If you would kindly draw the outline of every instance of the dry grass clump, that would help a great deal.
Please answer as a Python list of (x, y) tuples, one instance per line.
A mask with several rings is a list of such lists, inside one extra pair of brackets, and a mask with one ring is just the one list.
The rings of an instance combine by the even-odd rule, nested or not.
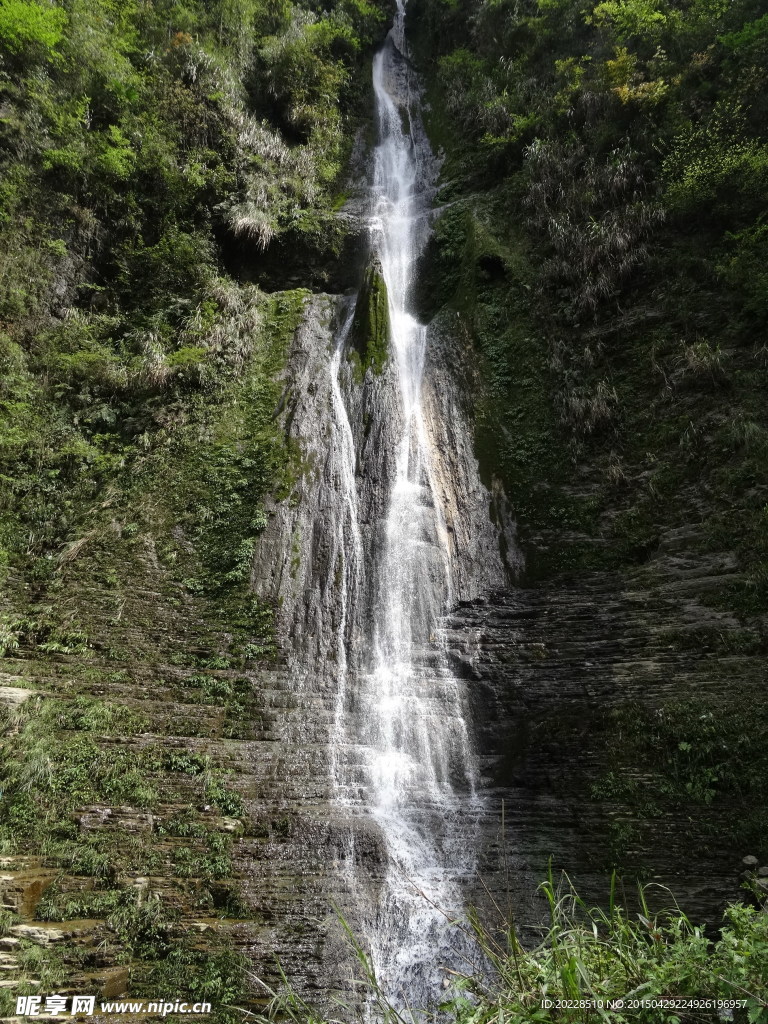
[(605, 378), (592, 387), (581, 385), (574, 385), (569, 387), (557, 397), (560, 410), (560, 419), (563, 424), (582, 434), (589, 434), (612, 422), (617, 414), (619, 403), (616, 389)]
[(206, 329), (204, 307), (199, 305), (189, 317), (180, 336), (181, 344), (193, 345), (196, 341), (220, 363), (236, 369), (240, 368), (253, 350), (262, 322), (260, 307), (264, 297), (257, 285), (239, 285), (227, 279), (217, 279), (211, 290), (211, 294), (221, 308), (221, 313), (212, 325)]
[(720, 345), (703, 338), (690, 343), (682, 342), (680, 351), (674, 361), (674, 372), (672, 376), (673, 381), (679, 383), (687, 380), (700, 381), (708, 378), (714, 382), (724, 380), (724, 358)]
[(264, 251), (275, 236), (277, 229), (273, 216), (249, 199), (244, 202), (235, 205), (228, 210), (225, 220), (236, 237), (244, 237), (254, 242), (260, 250)]

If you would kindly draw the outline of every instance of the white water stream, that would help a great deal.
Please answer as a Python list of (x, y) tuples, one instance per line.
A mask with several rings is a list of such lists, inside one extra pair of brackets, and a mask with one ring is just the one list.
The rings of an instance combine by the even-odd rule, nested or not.
[[(438, 622), (451, 603), (451, 567), (449, 542), (435, 479), (436, 453), (431, 447), (422, 396), (427, 331), (411, 312), (410, 301), (415, 264), (428, 234), (432, 159), (419, 119), (405, 47), (403, 0), (399, 0), (394, 25), (372, 68), (380, 140), (374, 154), (371, 240), (388, 292), (391, 346), (401, 423), (382, 539), (370, 570), (374, 582), (367, 652), (352, 670), (346, 654), (348, 610), (357, 597), (363, 545), (356, 517), (355, 448), (339, 382), (341, 357), (351, 319), (346, 319), (331, 366), (334, 421), (344, 462), (342, 512), (338, 526), (344, 548), (344, 602), (339, 630), (338, 695), (332, 745), (332, 763), (338, 801), (374, 817), (385, 839), (388, 861), (378, 906), (366, 929), (372, 960), (383, 990), (396, 1004), (422, 1007), (440, 997), (450, 969), (463, 969), (461, 932), (450, 924), (462, 911), (461, 880), (474, 872), (470, 823), (476, 802), (473, 758), (465, 720), (463, 684), (452, 674), (438, 636)], [(339, 753), (345, 747), (359, 751), (352, 771)]]

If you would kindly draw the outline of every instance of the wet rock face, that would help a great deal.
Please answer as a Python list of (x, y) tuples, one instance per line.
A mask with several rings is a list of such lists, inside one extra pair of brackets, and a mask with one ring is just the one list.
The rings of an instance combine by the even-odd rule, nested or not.
[[(672, 701), (706, 698), (730, 715), (736, 700), (762, 691), (760, 662), (753, 653), (729, 654), (727, 666), (695, 639), (702, 630), (732, 638), (737, 653), (740, 625), (733, 617), (712, 607), (711, 595), (734, 571), (728, 554), (691, 555), (691, 537), (668, 532), (651, 561), (631, 571), (609, 571), (522, 587), (514, 519), (497, 481), (481, 481), (474, 453), (471, 405), (479, 387), (469, 342), (445, 312), (429, 326), (423, 392), (426, 427), (434, 452), (434, 485), (449, 542), (452, 609), (443, 620), (435, 641), (448, 653), (451, 673), (463, 683), (467, 713), (479, 766), (479, 806), (474, 816), (478, 882), (464, 883), (466, 902), (478, 905), (493, 925), (499, 907), (513, 916), (527, 938), (533, 938), (547, 911), (535, 894), (549, 866), (567, 871), (587, 900), (605, 902), (612, 864), (625, 867), (629, 896), (637, 876), (668, 885), (691, 918), (715, 923), (724, 902), (738, 897), (740, 856), (693, 799), (656, 800), (652, 759), (616, 762), (617, 731), (651, 720)], [(334, 801), (334, 759), (343, 762), (349, 781), (361, 763), (358, 749), (334, 736), (339, 675), (365, 666), (377, 589), (375, 578), (402, 414), (392, 386), (392, 364), (355, 380), (354, 366), (336, 348), (351, 320), (349, 299), (314, 295), (292, 345), (281, 412), (287, 433), (301, 453), (303, 469), (288, 500), (275, 505), (254, 563), (253, 585), (260, 596), (277, 601), (280, 636), (288, 664), (284, 689), (293, 711), (275, 717), (273, 736), (280, 739), (264, 784), (301, 824), (302, 836), (274, 849), (274, 866), (243, 864), (255, 900), (265, 893), (272, 914), (301, 933), (300, 954), (283, 953), (297, 980), (311, 992), (343, 987), (350, 970), (349, 953), (327, 907), (333, 897), (356, 930), (378, 898), (388, 862), (380, 829), (364, 814)], [(434, 650), (428, 645), (415, 655), (423, 666), (437, 663)], [(632, 799), (605, 784), (612, 771)], [(304, 878), (299, 891), (287, 893), (287, 879)], [(346, 710), (364, 726), (365, 706)], [(437, 671), (430, 683), (436, 694), (445, 681)], [(350, 487), (355, 491), (355, 527), (349, 505)], [(347, 434), (341, 429), (339, 401), (344, 405)]]
[[(581, 580), (499, 592), (455, 610), (446, 620), (445, 637), (454, 667), (467, 681), (475, 742), (480, 758), (485, 812), (478, 831), (482, 887), (470, 895), (495, 920), (488, 890), (502, 907), (508, 907), (528, 934), (533, 934), (544, 909), (534, 898), (535, 888), (546, 876), (550, 859), (556, 871), (566, 870), (586, 899), (605, 903), (613, 862), (624, 866), (630, 900), (637, 876), (666, 885), (694, 920), (718, 923), (724, 902), (739, 898), (738, 849), (711, 827), (719, 814), (692, 799), (674, 804), (658, 799), (657, 763), (615, 764), (616, 733), (662, 713), (668, 702), (702, 698), (719, 703), (725, 716), (739, 703), (730, 686), (730, 671), (738, 672), (743, 694), (759, 690), (761, 669), (753, 656), (738, 657), (725, 675), (707, 649), (693, 651), (670, 644), (670, 637), (717, 618), (719, 630), (736, 629), (736, 622), (698, 603), (704, 588), (718, 583), (705, 564), (694, 580), (687, 574), (684, 601), (675, 564), (662, 560), (654, 567), (655, 589), (648, 588), (648, 568), (628, 578), (611, 573), (592, 574)], [(632, 800), (600, 789), (611, 772), (639, 795)]]
[[(258, 596), (279, 602), (278, 626), (284, 648), (298, 673), (311, 671), (330, 685), (338, 662), (343, 613), (349, 617), (343, 629), (349, 651), (355, 652), (370, 633), (369, 613), (376, 594), (370, 571), (382, 546), (389, 489), (394, 478), (402, 414), (394, 385), (391, 361), (376, 372), (369, 368), (360, 382), (355, 379), (355, 364), (346, 357), (353, 345), (346, 346), (340, 360), (339, 385), (351, 431), (355, 457), (354, 482), (362, 547), (355, 600), (344, 595), (344, 564), (354, 546), (345, 501), (347, 487), (337, 410), (334, 405), (332, 360), (338, 337), (350, 315), (349, 299), (314, 295), (307, 303), (305, 317), (294, 339), (287, 367), (283, 414), (287, 435), (301, 453), (302, 472), (288, 500), (274, 503), (267, 529), (261, 534), (251, 581)], [(429, 441), (439, 456), (435, 461), (436, 483), (450, 544), (452, 601), (468, 601), (511, 580), (522, 562), (516, 546), (514, 522), (497, 485), (490, 492), (480, 480), (471, 431), (469, 389), (473, 385), (466, 348), (442, 322), (430, 327), (424, 397)]]
[(251, 581), (258, 597), (279, 602), (278, 628), (282, 645), (287, 652), (301, 650), (308, 666), (334, 660), (331, 647), (338, 630), (340, 604), (336, 582), (337, 567), (344, 554), (333, 523), (341, 485), (330, 447), (332, 438), (332, 399), (329, 366), (335, 329), (338, 325), (339, 301), (331, 296), (316, 296), (309, 300), (304, 319), (292, 342), (282, 402), (286, 434), (300, 452), (302, 470), (289, 500), (273, 503), (268, 528), (262, 533), (255, 558)]
[[(275, 504), (255, 554), (251, 583), (260, 598), (276, 602), (278, 631), (297, 713), (276, 728), (282, 738), (280, 760), (291, 780), (274, 776), (275, 787), (290, 809), (298, 798), (305, 829), (312, 834), (307, 861), (324, 865), (311, 899), (335, 899), (359, 935), (375, 913), (380, 889), (390, 865), (380, 825), (365, 811), (370, 769), (365, 751), (371, 685), (371, 641), (381, 588), (376, 568), (382, 564), (390, 496), (396, 477), (403, 416), (392, 359), (360, 376), (352, 351), (353, 308), (347, 299), (315, 295), (307, 300), (304, 319), (294, 338), (286, 370), (282, 416), (287, 436), (300, 453), (302, 470), (288, 499)], [(434, 453), (431, 491), (446, 538), (450, 577), (449, 600), (466, 602), (511, 580), (516, 566), (514, 525), (496, 496), (481, 482), (473, 449), (467, 387), (457, 383), (467, 356), (446, 325), (436, 325), (428, 337), (428, 363), (423, 394), (427, 440)], [(413, 654), (421, 677), (437, 699), (464, 684), (448, 678), (436, 635)], [(337, 927), (327, 921), (320, 931), (306, 924), (339, 987), (351, 964)], [(299, 862), (286, 851), (276, 855), (293, 875)], [(463, 786), (463, 758), (456, 751), (456, 785)], [(272, 873), (249, 880), (255, 897)], [(302, 897), (283, 908), (295, 921)], [(304, 920), (318, 917), (310, 903), (303, 907)], [(425, 535), (424, 545), (435, 545), (433, 537)], [(305, 786), (314, 794), (308, 807)], [(426, 802), (423, 821), (433, 812)]]
[[(373, 551), (381, 544), (388, 482), (393, 476), (394, 436), (401, 413), (392, 396), (390, 365), (377, 374), (370, 370), (356, 383), (355, 364), (340, 354), (339, 389), (335, 394), (333, 360), (339, 330), (349, 327), (350, 301), (334, 296), (313, 296), (307, 303), (305, 317), (294, 338), (286, 370), (283, 418), (287, 436), (300, 454), (301, 471), (288, 500), (275, 502), (255, 553), (251, 582), (258, 597), (278, 603), (278, 634), (295, 680), (305, 679), (310, 690), (321, 692), (332, 700), (334, 680), (345, 655), (360, 651), (367, 631), (372, 581), (368, 569)], [(357, 577), (355, 595), (347, 595), (347, 565), (358, 542), (361, 547), (354, 568)], [(346, 437), (340, 423), (339, 401), (345, 402), (351, 434)], [(328, 736), (329, 719), (315, 720), (318, 740)], [(349, 506), (351, 486), (357, 503), (354, 524)], [(349, 446), (354, 448), (353, 482), (349, 479)]]
[(472, 429), (472, 400), (480, 385), (470, 338), (461, 335), (451, 313), (447, 311), (429, 325), (424, 387), (430, 440), (439, 457), (434, 464), (439, 493), (449, 535), (452, 567), (452, 601), (457, 603), (472, 600), (516, 579), (523, 565), (523, 559), (517, 543), (515, 522), (499, 482), (490, 480), (490, 490), (480, 478)]

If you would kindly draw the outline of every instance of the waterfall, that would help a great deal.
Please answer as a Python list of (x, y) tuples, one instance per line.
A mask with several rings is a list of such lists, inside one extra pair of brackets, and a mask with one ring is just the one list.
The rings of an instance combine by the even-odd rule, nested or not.
[[(314, 866), (302, 883), (335, 900), (370, 954), (383, 991), (397, 1006), (426, 1007), (444, 995), (451, 971), (467, 969), (471, 949), (452, 920), (460, 919), (475, 876), (475, 851), (488, 822), (468, 728), (466, 683), (454, 673), (442, 626), (446, 611), (505, 585), (515, 556), (514, 526), (498, 484), (486, 487), (480, 479), (471, 420), (474, 389), (471, 348), (454, 315), (445, 311), (427, 326), (415, 316), (413, 280), (430, 231), (437, 166), (421, 123), (418, 85), (406, 53), (404, 0), (400, 0), (393, 25), (372, 66), (378, 133), (365, 195), (357, 209), (367, 210), (371, 253), (387, 287), (389, 323), (388, 358), (374, 369), (357, 361), (361, 345), (354, 297), (310, 295), (288, 356), (281, 414), (288, 439), (302, 457), (290, 500), (275, 501), (258, 543), (252, 580), (255, 596), (274, 605), (278, 632), (286, 658), (284, 687), (274, 693), (275, 729), (285, 753), (270, 755), (275, 788), (296, 810)], [(346, 992), (348, 966), (333, 928), (317, 923), (329, 952), (316, 983)], [(461, 673), (471, 675), (471, 657), (463, 652)], [(290, 928), (280, 941), (292, 949)]]
[[(461, 881), (474, 871), (470, 824), (479, 802), (475, 794), (475, 768), (466, 723), (464, 685), (451, 673), (440, 639), (439, 621), (452, 601), (451, 549), (436, 474), (437, 453), (430, 434), (422, 395), (428, 329), (410, 311), (415, 264), (428, 236), (433, 162), (421, 125), (405, 46), (403, 1), (399, 0), (393, 27), (373, 63), (373, 78), (379, 134), (373, 162), (371, 240), (388, 292), (391, 358), (386, 386), (392, 388), (397, 421), (389, 425), (393, 454), (381, 539), (370, 554), (370, 610), (358, 619), (367, 622), (364, 648), (353, 664), (345, 653), (336, 658), (338, 691), (331, 747), (337, 802), (374, 818), (386, 844), (387, 865), (376, 908), (365, 928), (374, 966), (384, 993), (397, 1005), (424, 1006), (442, 993), (451, 969), (463, 969), (460, 930), (450, 924), (462, 911)], [(353, 521), (357, 506), (353, 436), (341, 393), (342, 354), (351, 322), (347, 315), (331, 364), (334, 422), (348, 466), (343, 481), (338, 528), (346, 533), (343, 610), (338, 625), (340, 651), (348, 641), (351, 604), (360, 597), (359, 567), (364, 545)], [(345, 745), (358, 753), (351, 763), (339, 753)]]

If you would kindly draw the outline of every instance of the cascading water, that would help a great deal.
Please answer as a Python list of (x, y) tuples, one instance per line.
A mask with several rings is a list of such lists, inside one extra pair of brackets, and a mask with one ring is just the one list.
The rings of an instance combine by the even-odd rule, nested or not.
[[(342, 353), (351, 320), (347, 316), (332, 363), (334, 420), (347, 470), (341, 474), (344, 493), (339, 529), (345, 531), (344, 595), (338, 633), (336, 718), (332, 736), (332, 766), (338, 802), (374, 817), (386, 842), (388, 863), (378, 905), (365, 930), (381, 986), (394, 1002), (423, 1007), (440, 993), (450, 968), (465, 968), (459, 931), (449, 923), (462, 907), (460, 884), (475, 868), (468, 828), (477, 805), (472, 754), (465, 721), (463, 685), (451, 672), (439, 639), (439, 619), (451, 602), (451, 563), (449, 539), (435, 477), (435, 459), (422, 399), (427, 330), (409, 310), (415, 264), (428, 233), (431, 155), (418, 119), (404, 39), (404, 3), (399, 0), (394, 25), (374, 61), (373, 76), (379, 132), (374, 158), (371, 242), (387, 287), (392, 361), (389, 374), (398, 409), (385, 518), (381, 539), (371, 555), (370, 610), (359, 618), (367, 623), (363, 654), (348, 660), (349, 608), (360, 595), (359, 570), (363, 547), (359, 527), (355, 525), (355, 449), (339, 382)], [(352, 766), (339, 753), (343, 747), (357, 750)]]
[[(370, 953), (382, 988), (395, 1005), (425, 1008), (441, 997), (451, 970), (467, 970), (471, 949), (450, 919), (460, 917), (475, 874), (475, 849), (489, 850), (487, 819), (468, 733), (465, 685), (450, 666), (472, 675), (471, 653), (446, 650), (441, 623), (446, 610), (504, 586), (515, 563), (514, 527), (499, 487), (483, 485), (474, 451), (471, 355), (456, 318), (444, 311), (426, 327), (414, 316), (413, 280), (429, 231), (437, 168), (419, 117), (419, 91), (405, 49), (403, 0), (398, 0), (398, 14), (372, 69), (379, 135), (364, 200), (372, 252), (366, 282), (384, 277), (389, 311), (389, 358), (372, 366), (366, 333), (373, 292), (354, 299), (320, 295), (307, 297), (301, 322), (292, 339), (278, 413), (301, 461), (289, 501), (276, 501), (258, 542), (252, 582), (256, 596), (273, 604), (286, 661), (270, 699), (278, 745), (259, 753), (280, 808), (294, 807), (298, 842), (290, 850), (302, 867), (290, 879), (300, 879), (280, 942), (283, 957), (297, 955), (293, 923), (317, 935), (313, 986), (347, 992), (349, 960), (334, 924), (307, 910), (335, 900)], [(275, 865), (275, 892), (286, 894), (284, 867)]]

